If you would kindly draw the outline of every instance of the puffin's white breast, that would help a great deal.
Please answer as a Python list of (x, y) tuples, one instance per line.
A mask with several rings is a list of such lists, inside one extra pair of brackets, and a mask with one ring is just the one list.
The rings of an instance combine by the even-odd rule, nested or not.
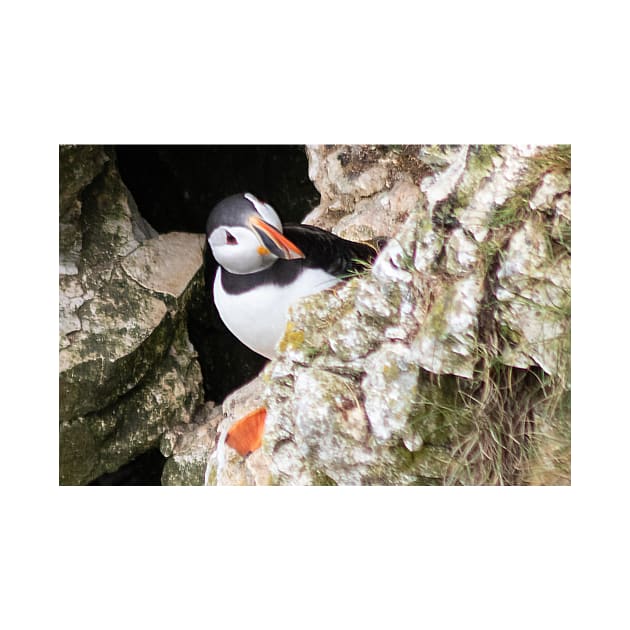
[(319, 269), (304, 269), (294, 282), (287, 285), (263, 284), (239, 294), (228, 294), (223, 288), (221, 277), (222, 270), (219, 265), (213, 286), (214, 300), (221, 318), (229, 330), (244, 344), (254, 351), (268, 358), (274, 358), (276, 351), (276, 346), (283, 335), (286, 327), (289, 306), (299, 298), (325, 289), (337, 283), (339, 279)]

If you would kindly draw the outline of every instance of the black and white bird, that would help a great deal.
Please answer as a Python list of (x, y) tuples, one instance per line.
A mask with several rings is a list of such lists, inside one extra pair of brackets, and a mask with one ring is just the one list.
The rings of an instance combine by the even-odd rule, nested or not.
[(207, 242), (218, 265), (213, 284), (213, 296), (219, 315), (229, 330), (246, 346), (267, 358), (274, 358), (276, 347), (286, 328), (289, 306), (301, 297), (315, 293), (330, 287), (352, 272), (362, 270), (364, 264), (373, 260), (377, 252), (374, 247), (367, 244), (348, 241), (322, 229), (304, 224), (283, 226), (279, 217), (271, 205), (263, 202), (250, 193), (231, 195), (217, 204), (210, 213), (206, 227)]

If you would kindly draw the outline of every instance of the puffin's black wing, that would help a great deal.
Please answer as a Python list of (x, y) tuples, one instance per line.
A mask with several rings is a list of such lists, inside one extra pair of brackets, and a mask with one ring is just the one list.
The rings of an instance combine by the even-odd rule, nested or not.
[(300, 249), (306, 256), (301, 262), (306, 267), (320, 268), (333, 275), (341, 277), (354, 271), (364, 271), (366, 264), (372, 263), (378, 252), (374, 247), (365, 243), (358, 243), (341, 238), (332, 233), (317, 227), (302, 224), (298, 225), (284, 225), (283, 234)]

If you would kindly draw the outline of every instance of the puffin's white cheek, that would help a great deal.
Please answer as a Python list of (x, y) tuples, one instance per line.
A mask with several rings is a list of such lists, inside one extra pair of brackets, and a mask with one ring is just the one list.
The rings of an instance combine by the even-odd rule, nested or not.
[(228, 271), (235, 274), (246, 274), (258, 272), (272, 265), (276, 258), (268, 254), (256, 235), (251, 230), (238, 226), (229, 227), (229, 234), (237, 243), (231, 243), (225, 228), (219, 228), (211, 234), (209, 241), (214, 257), (221, 266)]

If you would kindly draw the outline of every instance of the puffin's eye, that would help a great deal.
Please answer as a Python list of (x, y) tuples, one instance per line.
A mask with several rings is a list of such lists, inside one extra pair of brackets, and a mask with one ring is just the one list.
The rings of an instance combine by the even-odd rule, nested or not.
[(230, 245), (234, 245), (238, 244), (237, 238), (233, 236), (230, 232), (226, 230), (225, 232), (226, 234), (226, 244)]

